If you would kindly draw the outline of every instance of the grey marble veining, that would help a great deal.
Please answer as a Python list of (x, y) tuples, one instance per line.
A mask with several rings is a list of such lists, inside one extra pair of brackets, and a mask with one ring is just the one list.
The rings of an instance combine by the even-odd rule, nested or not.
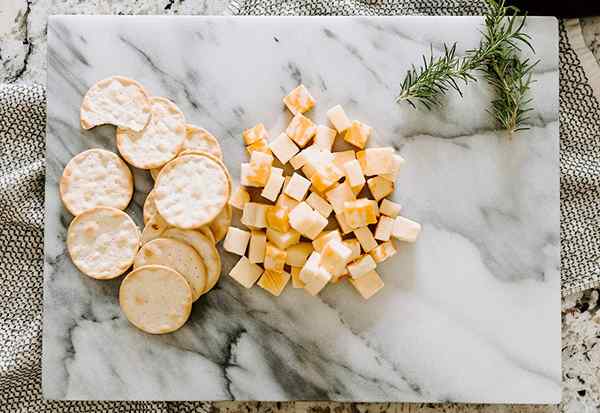
[[(465, 89), (463, 100), (451, 94), (440, 111), (421, 112), (393, 103), (404, 71), (427, 51), (431, 41), (437, 49), (450, 36), (465, 49), (477, 45), (479, 18), (282, 18), (52, 17), (49, 24), (48, 65), (48, 160), (46, 185), (45, 294), (43, 381), (45, 397), (62, 399), (339, 400), (374, 401), (557, 402), (560, 396), (560, 351), (557, 26), (554, 19), (531, 19), (529, 25), (541, 61), (533, 90), (535, 101), (530, 130), (508, 140), (484, 111), (491, 97), (483, 81)], [(194, 305), (193, 315), (184, 329), (164, 337), (147, 336), (131, 327), (119, 311), (116, 295), (120, 281), (96, 282), (76, 272), (66, 254), (63, 240), (70, 219), (57, 197), (57, 181), (69, 157), (91, 146), (114, 148), (114, 129), (107, 126), (84, 132), (79, 129), (78, 110), (83, 93), (96, 80), (117, 73), (138, 79), (152, 93), (174, 99), (190, 122), (204, 126), (219, 137), (234, 178), (245, 156), (240, 137), (241, 130), (262, 120), (275, 136), (291, 118), (282, 108), (280, 98), (300, 81), (307, 85), (319, 102), (311, 117), (323, 123), (326, 108), (340, 102), (350, 115), (375, 126), (375, 145), (394, 145), (408, 161), (394, 196), (404, 205), (406, 215), (424, 223), (419, 243), (402, 247), (398, 255), (381, 266), (386, 289), (365, 304), (348, 285), (329, 288), (316, 299), (290, 287), (277, 299), (257, 288), (247, 291), (223, 275), (217, 288)], [(136, 196), (129, 210), (141, 226), (141, 204), (152, 183), (146, 172), (136, 172)], [(224, 255), (224, 275), (235, 260)]]

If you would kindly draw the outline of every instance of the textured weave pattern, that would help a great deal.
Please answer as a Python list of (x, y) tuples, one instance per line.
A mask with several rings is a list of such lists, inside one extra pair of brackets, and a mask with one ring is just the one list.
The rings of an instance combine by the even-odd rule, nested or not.
[(600, 102), (595, 98), (594, 93), (578, 56), (570, 45), (563, 22), (561, 23), (559, 51), (560, 67), (560, 134), (561, 140), (560, 153), (561, 175), (560, 184), (561, 206), (561, 287), (564, 295), (596, 286), (600, 283), (599, 259), (600, 252)]

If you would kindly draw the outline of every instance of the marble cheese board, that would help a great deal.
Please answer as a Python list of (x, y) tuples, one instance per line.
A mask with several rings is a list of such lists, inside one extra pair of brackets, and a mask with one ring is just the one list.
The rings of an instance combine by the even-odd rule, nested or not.
[[(541, 63), (536, 67), (530, 128), (509, 140), (484, 110), (492, 96), (484, 81), (465, 88), (463, 98), (451, 93), (440, 110), (422, 111), (394, 103), (404, 72), (432, 47), (438, 53), (444, 41), (457, 41), (460, 53), (479, 44), (481, 17), (281, 17), (188, 17), (50, 16), (48, 28), (48, 100), (43, 357), (43, 395), (48, 399), (177, 400), (299, 400), (557, 403), (560, 399), (559, 159), (558, 118), (558, 26), (554, 18), (529, 18), (527, 28)], [(83, 132), (78, 117), (82, 95), (95, 81), (118, 73), (140, 81), (152, 94), (170, 98), (183, 110), (189, 122), (202, 126), (218, 136), (234, 181), (246, 156), (240, 131), (263, 121), (275, 137), (291, 119), (280, 98), (299, 83), (304, 83), (319, 102), (310, 117), (324, 123), (327, 108), (341, 103), (350, 116), (374, 126), (373, 145), (394, 146), (407, 161), (393, 197), (403, 205), (405, 215), (422, 223), (423, 230), (417, 244), (403, 244), (397, 255), (379, 267), (386, 288), (366, 302), (348, 284), (327, 288), (316, 298), (289, 287), (278, 299), (258, 288), (246, 290), (226, 275), (237, 257), (223, 253), (223, 276), (215, 289), (196, 303), (187, 325), (176, 333), (152, 337), (133, 328), (119, 310), (117, 294), (121, 279), (99, 282), (80, 274), (70, 262), (65, 245), (66, 229), (72, 217), (63, 209), (58, 194), (58, 180), (66, 163), (75, 154), (93, 146), (115, 150), (114, 127), (104, 126)], [(146, 171), (135, 171), (135, 196), (127, 211), (142, 225), (141, 205), (153, 182)]]

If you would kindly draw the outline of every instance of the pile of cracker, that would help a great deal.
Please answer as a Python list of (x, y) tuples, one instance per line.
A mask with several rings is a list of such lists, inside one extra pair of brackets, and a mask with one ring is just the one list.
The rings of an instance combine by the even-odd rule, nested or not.
[[(227, 204), (232, 190), (231, 177), (222, 160), (222, 152), (217, 139), (204, 129), (187, 123), (181, 110), (171, 101), (163, 97), (153, 97), (136, 81), (116, 75), (95, 83), (84, 96), (80, 114), (82, 128), (89, 129), (102, 124), (116, 125), (116, 145), (121, 156), (103, 149), (90, 149), (77, 155), (68, 162), (60, 181), (60, 195), (65, 207), (74, 217), (68, 229), (67, 247), (73, 263), (82, 273), (99, 280), (115, 279), (133, 266), (120, 285), (119, 300), (123, 313), (133, 325), (148, 333), (161, 334), (174, 331), (184, 325), (191, 312), (192, 303), (215, 286), (221, 274), (221, 260), (215, 244), (225, 236), (231, 221), (231, 207)], [(150, 171), (155, 181), (154, 187), (145, 200), (143, 211), (145, 227), (140, 231), (130, 216), (123, 211), (131, 200), (134, 188), (132, 173), (127, 164)]]
[(395, 191), (395, 181), (405, 161), (392, 147), (366, 147), (373, 129), (363, 122), (349, 119), (341, 105), (336, 105), (326, 112), (332, 127), (316, 124), (303, 114), (315, 107), (316, 101), (304, 85), (299, 85), (282, 100), (293, 116), (286, 130), (271, 140), (263, 123), (243, 131), (243, 138), (251, 160), (241, 165), (240, 187), (236, 188), (229, 202), (234, 207), (242, 211), (241, 222), (247, 229), (229, 227), (224, 243), (224, 250), (242, 257), (228, 274), (247, 289), (255, 284), (278, 297), (291, 280), (293, 288), (302, 288), (314, 297), (327, 286), (346, 279), (367, 300), (383, 288), (384, 282), (376, 270), (377, 266), (396, 254), (399, 242), (415, 242), (421, 230), (420, 224), (400, 215), (401, 206), (387, 198)]

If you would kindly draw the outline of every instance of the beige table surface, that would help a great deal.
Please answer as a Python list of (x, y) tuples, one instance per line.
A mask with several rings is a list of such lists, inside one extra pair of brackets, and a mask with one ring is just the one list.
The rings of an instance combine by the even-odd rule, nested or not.
[[(324, 402), (260, 403), (219, 402), (213, 404), (210, 410), (216, 412), (313, 412), (317, 413), (372, 412), (422, 413), (437, 412), (476, 412), (489, 413), (512, 412), (592, 412), (600, 410), (600, 316), (599, 289), (563, 298), (562, 325), (563, 401), (560, 406), (461, 405), (457, 404), (432, 405), (410, 404), (357, 404)], [(220, 14), (226, 9), (226, 0), (158, 0), (154, 1), (124, 0), (57, 1), (47, 0), (0, 0), (0, 83), (25, 82), (45, 83), (46, 69), (45, 53), (46, 47), (46, 20), (49, 14)], [(600, 17), (580, 19), (586, 43), (600, 63)]]

